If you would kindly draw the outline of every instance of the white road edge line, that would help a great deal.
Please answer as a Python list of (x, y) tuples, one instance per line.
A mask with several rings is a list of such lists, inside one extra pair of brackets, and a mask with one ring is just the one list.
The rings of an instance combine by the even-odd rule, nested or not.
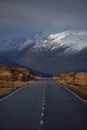
[[(18, 90), (14, 90), (13, 92), (6, 96), (1, 99), (0, 98), (0, 102), (1, 102), (7, 99), (13, 95), (17, 92), (26, 87), (28, 87), (28, 85), (26, 85), (22, 87), (17, 89)], [(29, 85), (30, 85), (30, 84), (29, 83)]]
[(69, 92), (79, 99), (81, 101), (85, 103), (87, 103), (87, 101), (82, 98), (72, 91), (65, 86), (61, 84), (55, 80), (54, 80), (57, 85), (61, 85), (63, 87)]
[[(87, 103), (87, 101), (78, 96), (77, 94), (73, 92), (65, 86), (62, 85), (65, 89), (76, 97), (80, 100), (85, 103)], [(61, 84), (60, 83), (60, 85), (61, 85)]]

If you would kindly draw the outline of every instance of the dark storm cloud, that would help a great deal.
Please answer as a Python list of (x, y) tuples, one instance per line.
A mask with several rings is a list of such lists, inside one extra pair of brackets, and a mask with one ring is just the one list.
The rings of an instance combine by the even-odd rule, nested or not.
[(14, 33), (15, 30), (22, 31), (26, 31), (43, 28), (52, 28), (52, 29), (60, 31), (64, 29), (84, 29), (82, 30), (87, 29), (87, 0), (0, 0), (0, 26), (1, 30), (7, 29), (7, 30), (11, 29)]

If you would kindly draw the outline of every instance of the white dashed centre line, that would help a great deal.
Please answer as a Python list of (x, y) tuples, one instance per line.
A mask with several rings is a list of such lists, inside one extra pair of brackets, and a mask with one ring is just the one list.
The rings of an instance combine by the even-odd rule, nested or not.
[(44, 123), (44, 121), (42, 119), (40, 122), (40, 125), (43, 125)]
[(45, 110), (44, 106), (43, 108), (42, 106), (42, 110)]
[(44, 113), (41, 113), (42, 118), (44, 115)]
[(45, 97), (45, 94), (43, 94), (43, 97)]
[(40, 126), (39, 130), (43, 129), (42, 128), (43, 123), (44, 125), (44, 117), (45, 113), (44, 115), (45, 105), (45, 99), (46, 91), (46, 87), (45, 87), (43, 92), (42, 103), (42, 111), (41, 115)]
[(43, 101), (42, 105), (44, 106), (45, 104)]
[(45, 102), (45, 100), (42, 101)]
[(45, 100), (45, 97), (43, 97), (43, 100)]

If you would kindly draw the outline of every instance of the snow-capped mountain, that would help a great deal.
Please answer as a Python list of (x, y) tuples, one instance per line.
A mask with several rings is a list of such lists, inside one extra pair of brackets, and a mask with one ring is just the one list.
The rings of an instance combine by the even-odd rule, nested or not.
[(68, 53), (80, 51), (86, 47), (87, 47), (87, 31), (82, 32), (70, 30), (71, 31), (67, 31), (55, 34), (52, 34), (47, 37), (47, 34), (40, 32), (40, 33), (33, 36), (34, 37), (29, 38), (24, 41), (21, 41), (21, 45), (19, 42), (17, 47), (17, 45), (15, 45), (15, 49), (16, 47), (18, 51), (19, 49), (19, 51), (30, 46), (32, 46), (33, 51), (35, 49), (44, 49), (46, 50), (50, 48), (51, 52), (52, 51), (59, 48), (66, 48), (65, 52), (66, 54)]
[(80, 51), (86, 47), (87, 47), (87, 32), (79, 32), (75, 31), (77, 32), (73, 31), (67, 31), (65, 32), (60, 33), (56, 34), (53, 34), (48, 37), (43, 43), (43, 46), (48, 47), (48, 46), (52, 46), (51, 49), (52, 50), (56, 49), (60, 47), (67, 47), (66, 52), (73, 51)]
[(41, 48), (46, 49), (46, 50), (50, 48), (51, 51), (59, 48), (65, 48), (66, 46), (66, 53), (78, 51), (80, 51), (86, 47), (87, 47), (87, 31), (82, 31), (78, 32), (80, 31), (68, 30), (70, 31), (67, 31), (55, 34), (52, 34), (48, 36), (48, 33), (45, 33), (41, 32), (36, 34), (31, 37), (22, 39), (12, 40), (8, 41), (4, 40), (0, 43), (0, 51), (4, 51), (8, 50), (10, 51), (17, 50), (19, 51), (30, 46), (32, 46), (32, 49)]
[(25, 41), (24, 39), (17, 40), (13, 39), (15, 40), (4, 40), (0, 42), (0, 51), (12, 51), (18, 48), (21, 44), (21, 43)]
[[(7, 56), (8, 57), (18, 63), (33, 69), (39, 71), (47, 73), (55, 74), (58, 73), (64, 73), (70, 71), (87, 71), (87, 31), (78, 31), (70, 30), (68, 31), (67, 31), (55, 34), (52, 34), (48, 36), (47, 34), (41, 32), (31, 37), (26, 39), (23, 41), (17, 43), (12, 51), (13, 52), (8, 53)], [(8, 48), (11, 48), (10, 45), (8, 42)], [(3, 50), (3, 47), (2, 48)]]
[(41, 33), (36, 34), (31, 37), (24, 39), (23, 39), (19, 41), (16, 40), (12, 41), (7, 41), (9, 42), (3, 41), (0, 45), (0, 49), (4, 50), (8, 49), (6, 50), (14, 50), (16, 49), (20, 51), (21, 50), (30, 46), (32, 46), (32, 50), (34, 48), (36, 49), (37, 48), (41, 49), (40, 48), (48, 49), (49, 47), (51, 51), (62, 47), (62, 48), (66, 47), (66, 51), (65, 52), (67, 53), (80, 51), (86, 47), (87, 47), (87, 31), (83, 32), (75, 31), (69, 30), (71, 31), (67, 31), (55, 34), (52, 34), (47, 37), (47, 34), (45, 33), (39, 32)]
[(36, 46), (35, 47), (40, 45), (46, 38), (48, 35), (48, 33), (40, 32), (36, 34), (35, 34), (31, 37), (19, 39), (5, 40), (1, 41), (0, 44), (0, 51), (14, 51), (15, 50), (19, 51), (32, 45), (32, 46)]
[(48, 33), (40, 32), (38, 34), (32, 35), (34, 36), (27, 38), (29, 39), (25, 39), (27, 40), (19, 46), (18, 49), (19, 50), (21, 50), (28, 47), (28, 46), (32, 46), (34, 48), (35, 47), (39, 47), (41, 45), (48, 35)]

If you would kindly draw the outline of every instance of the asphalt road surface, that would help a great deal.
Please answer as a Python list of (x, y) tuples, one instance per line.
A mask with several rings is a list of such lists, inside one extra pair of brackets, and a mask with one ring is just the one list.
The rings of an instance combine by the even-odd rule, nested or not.
[(28, 85), (15, 93), (4, 100), (0, 102), (0, 130), (87, 130), (87, 103), (86, 103), (82, 101), (74, 95), (68, 91), (62, 86), (58, 84), (57, 83), (57, 82), (52, 79), (42, 79), (30, 85)]

